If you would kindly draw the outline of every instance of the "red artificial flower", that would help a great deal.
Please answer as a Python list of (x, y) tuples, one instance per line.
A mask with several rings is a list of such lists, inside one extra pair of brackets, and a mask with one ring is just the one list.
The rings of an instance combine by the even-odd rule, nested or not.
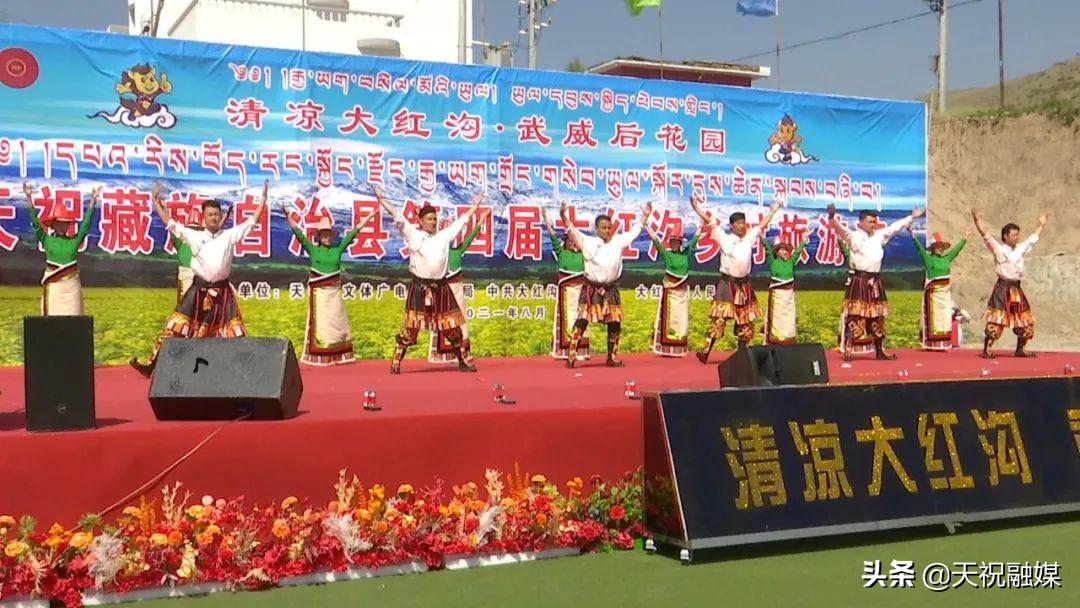
[(626, 514), (625, 508), (621, 505), (616, 504), (612, 506), (609, 510), (608, 514), (609, 518), (615, 521), (619, 521), (623, 519)]

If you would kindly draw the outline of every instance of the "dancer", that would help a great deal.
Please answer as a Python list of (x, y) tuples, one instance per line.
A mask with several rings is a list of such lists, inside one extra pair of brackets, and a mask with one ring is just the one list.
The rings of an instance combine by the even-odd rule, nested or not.
[[(180, 303), (184, 294), (193, 284), (194, 272), (191, 268), (191, 260), (192, 254), (191, 247), (182, 239), (174, 235), (172, 239), (178, 263), (176, 289), (176, 305)], [(204, 229), (201, 221), (193, 214), (189, 214), (185, 226), (191, 230), (200, 231)], [(233, 207), (229, 207), (224, 214), (220, 224), (226, 225), (231, 215)]]
[(23, 187), (32, 229), (37, 239), (45, 248), (46, 268), (41, 282), (42, 288), (40, 311), (42, 316), (79, 316), (84, 314), (82, 287), (77, 262), (79, 248), (89, 231), (97, 201), (102, 190), (99, 186), (92, 191), (90, 201), (74, 236), (69, 236), (76, 216), (61, 203), (54, 203), (51, 215), (43, 221), (40, 220), (32, 198), (33, 188), (25, 181)]
[[(582, 288), (586, 281), (584, 273), (585, 264), (581, 249), (568, 229), (561, 240), (549, 221), (546, 211), (541, 210), (541, 217), (551, 242), (552, 250), (558, 264), (557, 295), (553, 319), (551, 356), (556, 359), (565, 360), (569, 357), (568, 352), (573, 326), (577, 319), (578, 304)], [(590, 345), (587, 327), (583, 332), (577, 344), (576, 359), (590, 359)]]
[(879, 230), (877, 212), (866, 210), (860, 212), (857, 230), (851, 232), (839, 221), (834, 204), (829, 204), (828, 209), (830, 223), (837, 234), (850, 248), (851, 264), (855, 272), (846, 290), (843, 306), (846, 314), (845, 343), (842, 356), (846, 362), (853, 358), (852, 342), (868, 335), (873, 337), (875, 357), (880, 360), (895, 360), (897, 355), (885, 351), (886, 327), (885, 321), (889, 311), (887, 297), (881, 275), (881, 267), (886, 243), (896, 234), (906, 228), (912, 221), (926, 213), (924, 208), (916, 208), (907, 216)]
[(794, 268), (809, 240), (810, 230), (806, 229), (801, 235), (800, 243), (794, 248), (788, 243), (779, 242), (770, 247), (764, 235), (761, 236), (761, 244), (765, 251), (767, 264), (770, 269), (770, 282), (765, 325), (765, 343), (770, 344), (794, 344), (797, 340), (797, 314), (795, 288)]
[(246, 332), (234, 290), (229, 282), (234, 254), (234, 246), (249, 234), (266, 210), (268, 198), (268, 180), (263, 187), (261, 200), (254, 213), (245, 221), (223, 230), (221, 204), (213, 199), (202, 202), (203, 231), (192, 230), (173, 220), (161, 196), (161, 184), (154, 185), (152, 199), (157, 213), (172, 234), (190, 245), (192, 249), (191, 267), (194, 273), (193, 283), (167, 320), (163, 330), (156, 340), (147, 364), (143, 364), (133, 355), (128, 363), (146, 378), (152, 375), (162, 343), (167, 338), (243, 337)]
[(984, 343), (981, 357), (993, 358), (992, 346), (1003, 334), (1005, 328), (1011, 328), (1017, 338), (1015, 357), (1035, 357), (1034, 353), (1028, 352), (1025, 347), (1035, 334), (1035, 319), (1029, 303), (1021, 286), (1025, 264), (1025, 256), (1038, 241), (1049, 216), (1045, 213), (1038, 218), (1038, 228), (1026, 239), (1020, 242), (1020, 227), (1014, 223), (1005, 223), (1000, 232), (1002, 242), (998, 242), (986, 230), (979, 213), (972, 208), (971, 213), (977, 230), (994, 256), (995, 270), (998, 278), (988, 302), (984, 317), (986, 321)]
[(306, 324), (304, 353), (300, 362), (315, 366), (325, 366), (348, 363), (354, 361), (351, 331), (342, 293), (341, 268), (341, 258), (360, 230), (374, 217), (374, 213), (369, 214), (344, 234), (336, 244), (332, 218), (323, 216), (316, 225), (315, 243), (311, 241), (283, 203), (281, 210), (295, 236), (309, 257), (310, 263), (308, 286), (308, 311)]
[(561, 216), (568, 231), (581, 247), (585, 264), (584, 273), (587, 281), (581, 291), (577, 316), (568, 349), (567, 368), (574, 368), (580, 339), (590, 323), (604, 323), (607, 328), (607, 354), (606, 365), (610, 367), (621, 367), (624, 363), (617, 358), (623, 315), (618, 285), (622, 272), (622, 252), (640, 233), (644, 224), (652, 214), (652, 206), (650, 202), (644, 206), (641, 222), (616, 235), (610, 216), (602, 214), (597, 216), (594, 222), (596, 236), (586, 236), (569, 221), (567, 202), (561, 203)]
[(663, 288), (654, 325), (652, 344), (653, 352), (661, 356), (676, 357), (684, 357), (687, 351), (688, 339), (690, 292), (688, 281), (690, 257), (695, 251), (701, 235), (702, 225), (700, 224), (685, 249), (683, 246), (684, 238), (680, 232), (669, 235), (666, 247), (657, 233), (647, 225), (646, 229), (665, 265), (665, 273), (662, 284)]
[(482, 192), (474, 198), (469, 209), (443, 230), (437, 230), (438, 223), (437, 210), (427, 203), (419, 211), (419, 228), (408, 222), (401, 212), (383, 198), (377, 190), (375, 194), (379, 202), (393, 217), (396, 225), (402, 234), (409, 252), (409, 269), (412, 279), (407, 291), (403, 326), (397, 337), (390, 373), (399, 374), (402, 361), (408, 347), (416, 343), (419, 331), (425, 328), (442, 332), (453, 346), (460, 372), (476, 372), (476, 367), (466, 361), (462, 346), (465, 317), (447, 280), (450, 247), (455, 238), (478, 209), (483, 199)]
[[(849, 349), (853, 356), (866, 355), (874, 353), (874, 341), (872, 336), (866, 335), (858, 339), (852, 338)], [(855, 275), (855, 271), (851, 263), (851, 251), (842, 240), (836, 239), (843, 258), (843, 263), (848, 269), (844, 285), (844, 293), (850, 285)], [(838, 336), (838, 343), (837, 350), (843, 354), (847, 333), (847, 314), (841, 304), (840, 328)]]
[(955, 306), (951, 294), (950, 266), (952, 262), (965, 245), (970, 232), (954, 246), (942, 240), (941, 235), (937, 233), (933, 234), (934, 240), (928, 247), (914, 233), (913, 228), (909, 225), (908, 229), (919, 255), (923, 262), (926, 274), (922, 304), (920, 331), (920, 339), (923, 350), (948, 351), (952, 349), (952, 329)]
[(719, 222), (702, 208), (703, 197), (695, 193), (691, 199), (691, 205), (705, 224), (711, 227), (712, 235), (720, 250), (719, 271), (720, 275), (713, 300), (710, 305), (710, 320), (703, 348), (696, 356), (701, 363), (706, 364), (717, 339), (723, 336), (728, 319), (735, 322), (734, 332), (738, 341), (738, 348), (745, 348), (754, 337), (753, 322), (761, 316), (761, 310), (750, 281), (753, 259), (753, 248), (761, 233), (765, 231), (782, 204), (778, 201), (773, 203), (760, 223), (752, 228), (748, 226), (744, 212), (735, 212), (729, 216), (730, 233), (724, 232)]
[[(453, 293), (458, 306), (463, 311), (467, 310), (462, 275), (462, 257), (481, 230), (486, 211), (480, 210), (477, 214), (476, 224), (458, 245), (450, 247), (448, 262), (448, 273), (446, 279)], [(428, 359), (432, 363), (454, 363), (457, 359), (453, 344), (451, 344), (444, 333), (440, 331), (432, 331), (431, 336)], [(472, 361), (468, 322), (466, 318), (465, 324), (461, 327), (462, 333), (461, 348), (463, 356), (466, 362)], [(443, 220), (442, 226), (445, 230), (452, 222), (448, 218)]]

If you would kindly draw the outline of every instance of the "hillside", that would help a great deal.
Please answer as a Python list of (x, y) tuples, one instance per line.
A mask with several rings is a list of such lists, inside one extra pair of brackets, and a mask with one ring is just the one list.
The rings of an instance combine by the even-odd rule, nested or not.
[[(1062, 100), (1080, 103), (1080, 54), (1070, 59), (1057, 63), (1042, 71), (1006, 80), (1005, 85), (1005, 106), (1020, 107), (1036, 106), (1051, 100)], [(954, 115), (998, 108), (999, 102), (999, 85), (995, 83), (989, 86), (965, 89), (950, 90), (947, 95), (947, 114)], [(929, 94), (921, 99), (930, 100)]]
[[(1080, 328), (1074, 307), (1080, 298), (1080, 214), (1076, 209), (1080, 199), (1080, 126), (1065, 126), (1038, 113), (1014, 117), (947, 118), (935, 120), (931, 129), (930, 162), (930, 227), (954, 243), (973, 227), (969, 211), (972, 206), (982, 210), (986, 224), (996, 230), (1010, 220), (1020, 225), (1024, 236), (1030, 232), (1041, 212), (1051, 213), (1050, 222), (1028, 260), (1024, 285), (1037, 317), (1035, 348), (1080, 347)], [(993, 262), (987, 249), (974, 234), (966, 250), (957, 259), (951, 272), (956, 288), (954, 298), (974, 317), (971, 339), (981, 340), (982, 324), (977, 322), (994, 281)], [(1002, 341), (1002, 345), (1013, 345), (1011, 337)]]

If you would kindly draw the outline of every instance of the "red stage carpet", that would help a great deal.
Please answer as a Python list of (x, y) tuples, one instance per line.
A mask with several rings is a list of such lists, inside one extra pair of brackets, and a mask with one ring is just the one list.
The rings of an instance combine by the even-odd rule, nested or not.
[[(264, 503), (291, 495), (329, 501), (338, 470), (346, 467), (367, 483), (430, 485), (437, 477), (453, 484), (482, 479), (486, 466), (508, 472), (518, 463), (522, 473), (542, 473), (560, 483), (577, 475), (615, 477), (638, 466), (641, 460), (640, 402), (624, 397), (625, 380), (635, 378), (639, 391), (717, 387), (716, 365), (703, 366), (692, 359), (664, 359), (648, 355), (630, 355), (622, 369), (605, 369), (602, 358), (583, 363), (572, 371), (547, 358), (480, 359), (475, 375), (408, 360), (400, 377), (388, 375), (388, 362), (370, 361), (337, 368), (303, 368), (304, 393), (298, 418), (269, 422), (157, 422), (146, 399), (149, 383), (127, 367), (99, 368), (97, 375), (97, 431), (33, 434), (24, 431), (23, 370), (19, 367), (0, 368), (0, 514), (32, 514), (47, 526), (55, 521), (70, 525), (84, 512), (98, 512), (114, 504), (180, 461), (147, 495), (158, 500), (160, 485), (181, 480), (194, 495), (243, 496), (251, 503)], [(829, 352), (829, 368), (833, 383), (896, 382), (904, 369), (907, 381), (978, 378), (984, 368), (995, 378), (1063, 375), (1066, 364), (1080, 368), (1080, 353), (1042, 353), (1035, 359), (981, 360), (973, 349), (944, 353), (899, 352), (899, 361), (860, 360), (844, 368), (836, 353)], [(365, 388), (375, 388), (382, 411), (369, 413), (361, 408)], [(515, 405), (496, 404), (491, 390), (500, 383)]]

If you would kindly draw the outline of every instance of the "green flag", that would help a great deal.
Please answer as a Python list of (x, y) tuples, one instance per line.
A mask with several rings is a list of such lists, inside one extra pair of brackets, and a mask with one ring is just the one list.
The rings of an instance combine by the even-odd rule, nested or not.
[(651, 6), (661, 7), (662, 0), (626, 0), (627, 7), (632, 15), (639, 15), (644, 7)]

